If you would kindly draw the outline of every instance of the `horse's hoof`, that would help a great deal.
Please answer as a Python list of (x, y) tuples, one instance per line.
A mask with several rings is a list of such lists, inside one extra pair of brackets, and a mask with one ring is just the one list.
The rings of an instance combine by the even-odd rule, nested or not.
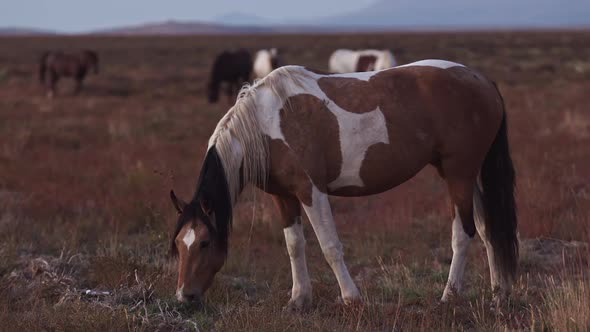
[(343, 298), (340, 296), (338, 296), (336, 300), (336, 303), (344, 305), (349, 306), (360, 304), (362, 303), (362, 298), (361, 300), (360, 296), (356, 297), (349, 297)]
[(301, 312), (305, 310), (310, 308), (311, 306), (312, 301), (310, 296), (303, 296), (296, 299), (290, 299), (286, 306), (284, 307), (283, 308), (283, 312), (288, 314)]
[(509, 297), (510, 292), (498, 288), (493, 290), (492, 300), (492, 304), (496, 309), (500, 309), (504, 306), (508, 304), (510, 295)]

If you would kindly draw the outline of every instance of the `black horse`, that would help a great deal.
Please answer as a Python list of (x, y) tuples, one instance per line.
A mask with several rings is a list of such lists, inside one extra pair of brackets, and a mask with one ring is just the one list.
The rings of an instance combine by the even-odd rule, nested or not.
[(60, 51), (47, 51), (41, 56), (39, 66), (39, 76), (41, 84), (45, 85), (48, 89), (47, 93), (49, 98), (55, 94), (56, 85), (60, 77), (72, 77), (76, 80), (75, 94), (79, 93), (82, 87), (82, 83), (88, 71), (92, 69), (96, 75), (98, 72), (98, 65), (99, 61), (97, 53), (91, 50), (83, 50), (73, 53), (67, 53)]
[(217, 55), (213, 65), (207, 91), (208, 98), (209, 102), (213, 103), (219, 101), (219, 93), (220, 87), (223, 82), (227, 83), (226, 87), (226, 91), (228, 98), (232, 98), (235, 92), (237, 92), (242, 84), (249, 81), (252, 69), (252, 58), (250, 54), (247, 50), (241, 49), (236, 51), (225, 51)]

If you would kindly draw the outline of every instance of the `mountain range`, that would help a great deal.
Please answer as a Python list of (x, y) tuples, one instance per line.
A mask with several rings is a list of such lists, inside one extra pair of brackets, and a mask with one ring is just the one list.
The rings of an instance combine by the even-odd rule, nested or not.
[[(288, 33), (388, 30), (398, 29), (409, 30), (432, 29), (491, 29), (500, 28), (504, 29), (519, 28), (590, 28), (590, 0), (565, 0), (561, 2), (554, 0), (497, 0), (493, 1), (461, 0), (427, 1), (413, 0), (380, 0), (358, 11), (320, 18), (282, 21), (259, 17), (253, 14), (241, 12), (229, 12), (214, 19), (210, 22), (190, 22), (169, 21), (86, 32), (92, 34), (150, 35), (157, 34), (169, 35), (184, 34), (227, 34), (250, 33)], [(32, 29), (10, 28), (0, 28), (0, 35), (54, 34), (54, 32)]]
[(406, 27), (410, 26), (425, 27), (439, 27), (443, 26), (454, 27), (550, 27), (579, 26), (590, 26), (590, 0), (566, 0), (562, 1), (550, 0), (502, 0), (488, 1), (466, 0), (423, 1), (411, 0), (382, 0), (358, 11), (332, 17), (327, 17), (322, 21), (322, 25), (341, 25), (345, 23), (350, 25), (371, 26)]

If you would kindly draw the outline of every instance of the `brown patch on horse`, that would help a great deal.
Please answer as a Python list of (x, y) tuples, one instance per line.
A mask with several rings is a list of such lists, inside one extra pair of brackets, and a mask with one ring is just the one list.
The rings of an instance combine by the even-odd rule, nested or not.
[(273, 195), (272, 198), (279, 211), (281, 218), (283, 228), (287, 228), (291, 226), (296, 223), (301, 223), (301, 208), (300, 201), (296, 197), (292, 196), (285, 196)]
[(354, 78), (336, 77), (329, 76), (320, 78), (317, 82), (320, 88), (327, 96), (330, 99), (343, 109), (352, 113), (363, 113), (370, 112), (376, 109), (383, 98), (388, 96), (382, 94), (381, 90), (375, 90), (373, 86), (368, 82)]
[(280, 139), (272, 139), (269, 144), (270, 160), (270, 174), (265, 188), (263, 188), (266, 192), (275, 195), (284, 197), (295, 196), (304, 204), (308, 205), (312, 205), (312, 184), (307, 174), (299, 162), (296, 153)]
[(355, 71), (360, 72), (362, 72), (371, 71), (375, 69), (375, 65), (377, 58), (376, 56), (370, 55), (363, 55), (365, 56), (360, 56), (357, 61)]
[[(342, 160), (342, 155), (340, 148), (338, 123), (336, 117), (327, 109), (325, 104), (321, 99), (309, 94), (300, 94), (288, 98), (284, 108), (280, 110), (281, 129), (286, 141), (279, 139), (269, 139), (270, 159), (270, 173), (265, 191), (271, 194), (285, 197), (295, 196), (305, 205), (312, 206), (312, 187), (316, 186), (320, 191), (325, 191), (327, 184), (338, 177)], [(322, 123), (322, 131), (312, 125), (316, 123)], [(316, 142), (312, 145), (307, 143), (311, 141)]]
[[(280, 110), (281, 130), (289, 146), (298, 158), (297, 163), (304, 168), (318, 189), (322, 191), (326, 188), (327, 184), (335, 180), (339, 175), (342, 162), (342, 154), (340, 147), (339, 127), (336, 117), (327, 107), (324, 101), (310, 94), (300, 94), (288, 98), (286, 102), (294, 111), (284, 108)], [(320, 131), (314, 124), (322, 124)], [(315, 142), (311, 146), (309, 142)]]

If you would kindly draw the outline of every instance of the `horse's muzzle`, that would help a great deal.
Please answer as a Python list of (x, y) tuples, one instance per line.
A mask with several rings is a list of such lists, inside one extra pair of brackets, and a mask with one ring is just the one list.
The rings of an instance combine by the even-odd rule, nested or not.
[(177, 299), (179, 302), (191, 304), (199, 306), (202, 304), (202, 299), (201, 295), (197, 293), (191, 294), (187, 294), (182, 291), (183, 290), (178, 290), (176, 294)]

